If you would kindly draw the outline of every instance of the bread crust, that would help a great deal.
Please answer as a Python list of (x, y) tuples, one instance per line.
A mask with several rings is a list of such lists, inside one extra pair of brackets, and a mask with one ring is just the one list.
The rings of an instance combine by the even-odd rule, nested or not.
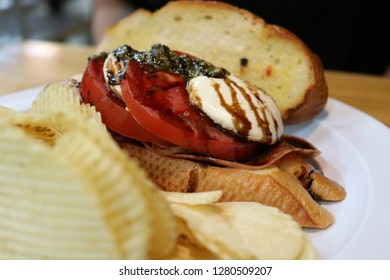
[(313, 119), (316, 116), (325, 108), (328, 98), (328, 88), (324, 73), (323, 65), (321, 59), (314, 53), (294, 34), (282, 27), (274, 25), (270, 25), (279, 35), (291, 39), (295, 43), (301, 45), (302, 49), (310, 60), (314, 80), (311, 86), (308, 86), (305, 92), (301, 96), (301, 100), (295, 107), (293, 106), (281, 113), (285, 124), (293, 124)]
[(184, 159), (173, 158), (161, 155), (136, 144), (127, 142), (118, 142), (123, 150), (132, 158), (136, 159), (141, 167), (147, 172), (150, 177), (162, 190), (174, 192), (200, 192), (216, 190), (223, 190), (223, 195), (220, 201), (250, 201), (259, 202), (266, 205), (277, 207), (284, 212), (289, 214), (301, 225), (305, 227), (321, 228), (325, 228), (333, 223), (333, 216), (323, 207), (315, 201), (294, 176), (283, 171), (274, 164), (266, 168), (255, 170), (248, 170), (214, 166)]
[(152, 44), (161, 43), (165, 44), (171, 48), (186, 52), (211, 62), (217, 66), (222, 67), (250, 82), (262, 88), (273, 97), (279, 107), (285, 124), (296, 123), (312, 119), (322, 111), (326, 104), (328, 96), (328, 91), (321, 60), (295, 35), (284, 28), (267, 23), (261, 18), (250, 12), (223, 2), (203, 1), (173, 1), (154, 13), (143, 9), (138, 10), (108, 29), (103, 39), (97, 47), (99, 51), (105, 50), (110, 51), (124, 44), (128, 44), (137, 49), (144, 50), (149, 49)]

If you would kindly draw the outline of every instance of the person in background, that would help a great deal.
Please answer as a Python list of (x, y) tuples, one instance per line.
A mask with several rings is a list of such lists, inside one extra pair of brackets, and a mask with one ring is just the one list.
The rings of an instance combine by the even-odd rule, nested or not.
[[(273, 0), (239, 1), (225, 0), (223, 1), (248, 10), (261, 17), (267, 22), (284, 27), (298, 36), (321, 58), (326, 69), (356, 72), (379, 75), (386, 75), (390, 62), (390, 17), (388, 17), (388, 5), (386, 0), (377, 0), (365, 1), (361, 0), (325, 1), (298, 0), (294, 1)], [(93, 21), (93, 36), (95, 44), (100, 40), (106, 27), (119, 20), (138, 8), (143, 8), (154, 11), (169, 1), (135, 0), (131, 1), (113, 0), (96, 0)]]

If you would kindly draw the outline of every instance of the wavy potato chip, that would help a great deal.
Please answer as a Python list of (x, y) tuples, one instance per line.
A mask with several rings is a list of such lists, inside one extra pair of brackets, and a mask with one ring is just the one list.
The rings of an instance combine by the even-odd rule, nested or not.
[(317, 255), (317, 253), (312, 244), (307, 234), (304, 234), (304, 244), (303, 249), (301, 253), (297, 259), (300, 260), (311, 260), (316, 259)]
[(115, 238), (118, 250), (121, 252), (122, 258), (128, 258), (132, 259), (147, 258), (149, 242), (151, 231), (149, 226), (152, 214), (148, 212), (147, 206), (141, 192), (138, 187), (130, 187), (137, 184), (130, 175), (125, 175), (122, 167), (114, 163), (109, 157), (105, 157), (103, 151), (92, 142), (84, 135), (76, 131), (75, 133), (68, 133), (59, 139), (54, 149), (55, 153), (73, 165), (74, 169), (87, 185), (91, 193), (98, 199), (109, 229)]
[(25, 131), (35, 138), (52, 145), (56, 139), (68, 130), (73, 128), (71, 127), (64, 128), (61, 119), (57, 120), (56, 118), (61, 115), (60, 113), (73, 116), (86, 122), (94, 122), (102, 129), (106, 129), (101, 119), (101, 115), (97, 112), (95, 108), (89, 104), (82, 104), (81, 101), (78, 87), (72, 81), (47, 85), (38, 95), (33, 102), (28, 114), (22, 112), (18, 112), (5, 107), (0, 108), (0, 114), (9, 119), (10, 122), (24, 128)]
[(154, 259), (158, 259), (163, 258), (170, 254), (174, 248), (176, 241), (177, 235), (175, 218), (169, 204), (159, 192), (159, 191), (153, 188), (150, 192), (145, 190), (145, 195), (147, 198), (149, 207), (149, 211), (153, 212), (151, 225), (152, 235), (150, 241), (149, 258)]
[(0, 115), (6, 116), (8, 115), (17, 114), (20, 113), (10, 108), (0, 105)]
[(300, 257), (304, 249), (307, 244), (302, 229), (290, 216), (283, 213), (276, 208), (263, 205), (253, 202), (226, 202), (206, 205), (171, 204), (172, 208), (177, 216), (185, 220), (189, 229), (195, 238), (200, 244), (219, 257), (223, 259), (296, 259)]
[(176, 230), (178, 234), (177, 242), (174, 251), (165, 259), (176, 260), (215, 260), (219, 258), (203, 246), (194, 238), (191, 232), (188, 228), (185, 221), (183, 219), (176, 217)]
[[(129, 159), (114, 142), (106, 131), (97, 129), (91, 124), (86, 124), (67, 115), (58, 115), (57, 120), (61, 119), (64, 127), (74, 127), (74, 130), (70, 130), (59, 139), (54, 149), (58, 154), (73, 163), (82, 176), (98, 192), (101, 199), (101, 204), (106, 210), (109, 217), (108, 221), (118, 237), (118, 245), (124, 252), (126, 258), (139, 258), (133, 255), (136, 251), (134, 247), (139, 245), (147, 250), (147, 258), (161, 258), (170, 253), (174, 247), (176, 235), (174, 230), (175, 226), (174, 218), (168, 203), (161, 195), (146, 175), (133, 160)], [(133, 226), (140, 221), (140, 228)], [(140, 209), (135, 209), (136, 205)]]
[(107, 259), (120, 257), (113, 237), (107, 228), (106, 221), (96, 197), (90, 195), (87, 187), (66, 161), (55, 155), (48, 146), (29, 137), (19, 128), (1, 119), (0, 124), (0, 217), (0, 259)]
[(222, 196), (223, 192), (221, 190), (217, 190), (215, 191), (199, 192), (193, 193), (189, 193), (171, 192), (161, 191), (161, 192), (167, 200), (171, 203), (197, 204), (207, 204), (217, 202)]
[(95, 107), (88, 104), (81, 103), (81, 97), (75, 81), (69, 81), (67, 82), (49, 84), (40, 92), (33, 102), (29, 112), (31, 114), (50, 115), (54, 113), (61, 112), (72, 115), (74, 115), (84, 120), (93, 120), (99, 123), (103, 124), (102, 122), (100, 113), (96, 111)]
[[(92, 120), (102, 124), (100, 114), (96, 113), (95, 108), (87, 104), (81, 104), (79, 89), (73, 83), (67, 83), (60, 83), (49, 85), (38, 95), (34, 102), (30, 111), (31, 114), (43, 114), (51, 116), (58, 123), (62, 125), (62, 130), (68, 130), (83, 131), (89, 140), (97, 136), (95, 130), (86, 128), (75, 120), (66, 120), (66, 116), (71, 115), (84, 120)], [(152, 185), (149, 183), (140, 189), (143, 193), (143, 198), (147, 201), (148, 209), (145, 210), (145, 219), (149, 216), (151, 220), (149, 224), (152, 234), (150, 237), (149, 258), (159, 258), (169, 253), (173, 248), (176, 235), (174, 230), (175, 224), (173, 216), (168, 203), (161, 196)], [(107, 155), (114, 155), (122, 158), (121, 165), (129, 165), (130, 158), (124, 157), (122, 152), (118, 149), (113, 150), (112, 145), (107, 147), (107, 143), (113, 143), (112, 139), (104, 138), (103, 142), (95, 138), (92, 142), (109, 149), (102, 157), (96, 161), (107, 161)], [(137, 166), (131, 168), (132, 172), (128, 171), (127, 177), (132, 176), (131, 174), (141, 172)], [(105, 172), (110, 172), (110, 164)], [(98, 138), (102, 138), (101, 134)], [(66, 136), (71, 138), (74, 136)]]
[(44, 141), (46, 143), (52, 145), (56, 138), (60, 136), (62, 132), (60, 127), (55, 121), (44, 116), (36, 115), (31, 115), (24, 113), (15, 111), (11, 110), (7, 113), (4, 109), (2, 117), (12, 124), (21, 128), (30, 136), (38, 140)]
[[(5, 189), (11, 189), (23, 196), (31, 190), (27, 188), (19, 188), (20, 181), (42, 183), (45, 187), (38, 186), (33, 192), (46, 197), (50, 192), (46, 192), (51, 185), (56, 186), (57, 177), (63, 182), (62, 189), (66, 189), (69, 183), (75, 188), (83, 189), (84, 193), (73, 199), (91, 199), (98, 205), (90, 211), (98, 213), (103, 222), (104, 229), (90, 229), (100, 236), (105, 235), (105, 240), (98, 239), (91, 233), (91, 239), (101, 245), (93, 250), (82, 245), (89, 250), (82, 252), (73, 246), (59, 254), (53, 250), (62, 244), (56, 240), (62, 236), (53, 234), (50, 238), (42, 234), (36, 236), (36, 244), (46, 242), (48, 249), (44, 253), (34, 247), (26, 247), (14, 255), (4, 250), (3, 258), (25, 258), (24, 252), (30, 258), (85, 258), (90, 259), (101, 258), (106, 259), (115, 258), (136, 259), (163, 258), (173, 250), (176, 241), (175, 220), (168, 203), (158, 191), (140, 168), (121, 151), (102, 124), (93, 107), (82, 105), (74, 96), (66, 100), (61, 108), (47, 104), (57, 104), (54, 95), (65, 96), (69, 93), (63, 91), (62, 85), (49, 86), (38, 96), (35, 109), (27, 114), (4, 109), (4, 125), (12, 129), (11, 135), (18, 135), (25, 143), (0, 139), (0, 145), (5, 149), (9, 148), (6, 143), (14, 142), (15, 148), (7, 151), (1, 159), (1, 164), (8, 164), (7, 158), (18, 157), (17, 148), (20, 144), (28, 149), (36, 149), (36, 144), (50, 154), (34, 154), (30, 157), (45, 158), (45, 164), (35, 166), (40, 171), (39, 175), (26, 172), (20, 174), (11, 170), (4, 168), (8, 175), (0, 173), (0, 181), (4, 180), (4, 185), (0, 185), (0, 193)], [(52, 211), (57, 224), (67, 223), (65, 213), (55, 210), (53, 206), (35, 201), (33, 196), (29, 201), (42, 206), (41, 213), (45, 218), (45, 211)], [(37, 217), (31, 217), (23, 222), (25, 227), (38, 227), (48, 232), (52, 230), (49, 225), (36, 223)], [(82, 203), (76, 206), (68, 201), (72, 215), (89, 207), (90, 203)], [(4, 244), (12, 242), (12, 236), (16, 229), (11, 229), (9, 233), (0, 238)], [(62, 180), (60, 172), (69, 173), (74, 181)], [(100, 247), (107, 247), (106, 242), (111, 242), (109, 254)], [(50, 181), (45, 182), (44, 171), (50, 172)], [(74, 222), (83, 231), (85, 227), (74, 218)], [(54, 170), (57, 160), (64, 165)], [(7, 197), (0, 197), (6, 206), (8, 202)], [(16, 200), (10, 204), (23, 204), (22, 200)], [(11, 222), (6, 216), (4, 227)], [(73, 228), (76, 238), (79, 229)], [(79, 239), (80, 244), (84, 244), (85, 240)], [(29, 239), (21, 232), (22, 238)], [(58, 197), (62, 198), (62, 193), (58, 192)], [(72, 254), (66, 254), (70, 249)], [(62, 227), (56, 225), (58, 230)], [(26, 151), (25, 156), (30, 155)], [(88, 236), (87, 232), (83, 235)]]

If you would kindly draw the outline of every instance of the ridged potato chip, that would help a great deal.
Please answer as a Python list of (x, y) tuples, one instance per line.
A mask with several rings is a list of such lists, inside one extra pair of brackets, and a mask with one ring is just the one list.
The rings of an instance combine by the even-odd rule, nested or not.
[(144, 194), (148, 201), (149, 209), (153, 213), (152, 218), (152, 225), (151, 223), (152, 236), (150, 240), (149, 257), (151, 259), (160, 259), (165, 257), (173, 251), (176, 242), (177, 234), (175, 230), (176, 225), (174, 216), (169, 204), (159, 192), (157, 189), (152, 188), (150, 191), (145, 189), (144, 188), (145, 194)]
[(197, 241), (193, 236), (191, 232), (188, 228), (184, 220), (180, 218), (176, 218), (176, 230), (178, 234), (176, 245), (174, 251), (166, 258), (172, 260), (214, 260), (219, 258), (214, 254), (208, 250), (199, 243)]
[(66, 82), (49, 84), (40, 92), (33, 102), (31, 107), (28, 113), (35, 115), (50, 115), (59, 112), (63, 112), (67, 114), (74, 115), (84, 120), (93, 120), (103, 125), (100, 113), (97, 112), (95, 108), (89, 104), (81, 103), (81, 97), (75, 81), (70, 81)]
[(11, 115), (16, 113), (20, 113), (10, 108), (0, 105), (0, 115)]
[(25, 113), (14, 111), (10, 109), (8, 112), (5, 110), (0, 111), (3, 118), (8, 120), (9, 123), (22, 128), (30, 136), (36, 139), (44, 142), (51, 145), (53, 144), (56, 138), (60, 136), (62, 132), (59, 124), (58, 124), (52, 119), (47, 118), (46, 116), (36, 115), (30, 115)]
[[(0, 112), (4, 117), (4, 125), (12, 128), (14, 133), (19, 134), (24, 144), (15, 141), (15, 149), (10, 149), (8, 154), (4, 153), (1, 164), (8, 164), (6, 157), (18, 157), (17, 148), (19, 144), (34, 150), (34, 142), (49, 153), (51, 157), (35, 154), (31, 157), (46, 158), (45, 164), (36, 166), (42, 173), (45, 169), (50, 171), (52, 183), (56, 187), (56, 178), (62, 178), (61, 172), (72, 174), (75, 181), (63, 180), (62, 189), (66, 189), (68, 183), (73, 187), (83, 189), (83, 196), (97, 203), (98, 208), (91, 208), (92, 212), (99, 212), (99, 216), (102, 220), (104, 229), (90, 229), (100, 236), (105, 236), (106, 240), (101, 240), (92, 236), (93, 241), (102, 245), (81, 254), (73, 245), (69, 247), (73, 254), (53, 253), (51, 244), (62, 244), (55, 239), (62, 237), (54, 234), (48, 238), (40, 240), (38, 235), (34, 243), (47, 242), (47, 250), (45, 254), (36, 248), (26, 247), (20, 249), (19, 255), (6, 254), (6, 249), (1, 257), (6, 258), (24, 258), (23, 252), (30, 258), (94, 258), (157, 259), (165, 257), (173, 251), (176, 242), (175, 219), (168, 203), (140, 168), (120, 150), (101, 121), (100, 114), (96, 113), (95, 108), (89, 105), (81, 104), (77, 89), (64, 84), (54, 84), (46, 87), (38, 96), (30, 112), (23, 113), (4, 108)], [(0, 185), (0, 193), (11, 188), (23, 195), (28, 189), (19, 189), (18, 181), (43, 183), (45, 188), (36, 187), (35, 192), (43, 196), (51, 183), (45, 181), (44, 177), (28, 173), (19, 175), (5, 168), (8, 175), (0, 173), (0, 180), (5, 180), (5, 186)], [(59, 215), (56, 220), (58, 224), (65, 223), (66, 216), (49, 205), (37, 203), (42, 206), (41, 212), (43, 217), (45, 210)], [(83, 211), (90, 203), (76, 205), (70, 204), (70, 214), (75, 215), (74, 211)], [(36, 227), (36, 217), (24, 221), (24, 227)], [(12, 242), (12, 229), (9, 234), (0, 238), (4, 244)], [(111, 254), (106, 253), (101, 247), (107, 247), (106, 242), (110, 242)], [(51, 231), (50, 225), (40, 224), (42, 230)], [(64, 166), (55, 170), (56, 160), (60, 160)], [(6, 145), (2, 148), (7, 149), (7, 141), (0, 140), (1, 144)], [(7, 206), (7, 197), (2, 197), (3, 203)], [(4, 226), (12, 222), (6, 217)], [(76, 237), (78, 233), (77, 229), (73, 229)], [(81, 245), (86, 242), (80, 238)], [(20, 203), (15, 199), (14, 204)], [(75, 218), (76, 225), (80, 225)], [(30, 201), (35, 202), (33, 197)], [(58, 197), (62, 196), (60, 191)], [(27, 237), (21, 233), (23, 238)]]
[(226, 202), (206, 205), (171, 204), (172, 208), (177, 216), (185, 220), (189, 229), (197, 241), (203, 246), (222, 259), (296, 259), (300, 257), (304, 249), (307, 244), (302, 230), (298, 224), (288, 215), (283, 213), (276, 208), (262, 205), (254, 202)]
[(317, 253), (312, 244), (307, 234), (304, 234), (304, 244), (303, 249), (301, 253), (297, 259), (300, 260), (311, 260), (316, 259), (317, 255)]
[[(102, 135), (97, 136), (95, 130), (85, 129), (83, 126), (76, 128), (76, 122), (62, 119), (65, 116), (71, 115), (83, 120), (94, 121), (98, 124), (102, 124), (101, 118), (100, 114), (96, 112), (95, 107), (85, 104), (80, 103), (80, 96), (79, 89), (73, 81), (65, 83), (57, 83), (46, 86), (34, 101), (29, 114), (41, 114), (48, 115), (62, 126), (61, 130), (66, 131), (75, 130), (80, 131), (84, 131), (89, 139), (96, 137), (102, 137)], [(173, 216), (168, 203), (162, 198), (161, 194), (156, 191), (155, 187), (149, 183), (140, 189), (143, 193), (143, 197), (147, 202), (148, 208), (144, 216), (150, 215), (151, 220), (149, 224), (152, 234), (150, 238), (149, 258), (160, 258), (172, 251), (176, 234), (174, 230), (175, 224)], [(123, 159), (121, 162), (125, 166), (130, 161), (119, 149), (115, 149), (115, 154)], [(107, 138), (107, 133), (103, 133), (105, 140), (98, 142), (106, 148), (108, 143), (113, 143), (112, 139)], [(126, 177), (133, 173), (141, 172), (138, 167), (133, 167), (131, 172)], [(108, 156), (102, 156), (99, 160), (105, 161)], [(114, 153), (111, 145), (109, 149), (112, 149), (105, 155)], [(64, 125), (67, 121), (68, 125)]]
[(171, 192), (161, 191), (161, 192), (168, 201), (172, 203), (196, 204), (207, 204), (217, 202), (222, 196), (223, 192), (221, 190), (217, 190), (215, 191), (189, 193)]
[[(146, 258), (161, 258), (170, 253), (173, 249), (176, 237), (175, 228), (175, 220), (168, 203), (160, 194), (144, 172), (133, 160), (129, 159), (113, 141), (109, 134), (105, 131), (95, 128), (93, 124), (87, 124), (64, 114), (56, 117), (68, 132), (59, 139), (54, 148), (58, 155), (66, 159), (74, 165), (84, 179), (98, 191), (102, 206), (107, 213), (112, 230), (116, 232), (119, 246), (123, 251), (126, 258), (139, 258), (132, 255), (137, 251), (133, 248), (138, 245), (146, 249)], [(140, 229), (134, 226), (138, 221), (142, 221)], [(67, 129), (72, 126), (74, 130)], [(140, 209), (135, 209), (136, 205)]]
[(85, 183), (61, 157), (56, 156), (48, 146), (29, 137), (20, 128), (8, 123), (5, 119), (0, 119), (0, 217), (0, 259), (115, 259), (120, 257), (115, 241), (106, 224), (107, 222), (101, 210), (99, 202), (95, 196), (90, 195)]
[(84, 121), (97, 123), (100, 129), (106, 129), (101, 119), (101, 115), (97, 112), (95, 108), (89, 104), (83, 104), (80, 97), (79, 90), (74, 81), (68, 81), (68, 82), (49, 84), (40, 92), (33, 102), (28, 114), (21, 112), (14, 111), (8, 108), (0, 108), (0, 113), (9, 119), (10, 123), (23, 127), (25, 131), (35, 138), (44, 141), (49, 144), (53, 144), (56, 138), (61, 136), (68, 129), (73, 129), (63, 127), (61, 121), (55, 118), (62, 113), (73, 116)]

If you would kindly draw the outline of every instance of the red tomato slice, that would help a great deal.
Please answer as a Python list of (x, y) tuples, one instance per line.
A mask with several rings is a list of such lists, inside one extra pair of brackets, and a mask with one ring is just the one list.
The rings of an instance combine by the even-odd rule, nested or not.
[[(244, 140), (225, 133), (220, 129), (208, 118), (202, 115), (200, 111), (190, 104), (188, 94), (186, 90), (186, 84), (178, 75), (157, 70), (153, 66), (140, 63), (134, 60), (129, 60), (126, 66), (126, 75), (122, 82), (122, 92), (125, 103), (136, 121), (153, 134), (165, 140), (181, 147), (197, 153), (229, 160), (238, 161), (244, 160), (250, 158), (264, 146), (261, 144)], [(166, 84), (164, 81), (170, 81)]]
[(106, 88), (103, 73), (103, 69), (104, 59), (100, 59), (98, 60), (91, 60), (88, 65), (82, 79), (80, 91), (84, 102), (94, 105), (101, 114), (103, 121), (109, 129), (124, 136), (141, 141), (150, 142), (161, 145), (170, 145), (169, 143), (154, 135), (149, 132), (142, 127), (125, 108), (126, 108), (126, 104), (117, 98)]

